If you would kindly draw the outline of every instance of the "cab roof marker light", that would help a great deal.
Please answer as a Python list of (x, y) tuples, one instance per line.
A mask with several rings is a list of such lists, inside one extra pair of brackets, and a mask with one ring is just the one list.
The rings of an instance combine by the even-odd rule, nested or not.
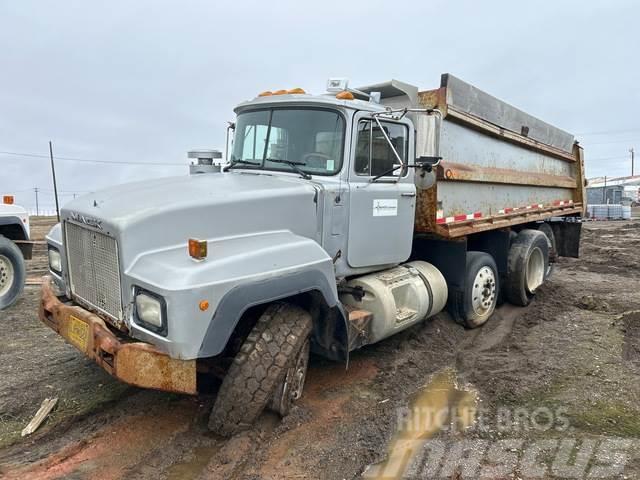
[(354, 96), (351, 92), (345, 90), (336, 94), (336, 98), (340, 100), (354, 100), (355, 97)]
[(269, 91), (265, 91), (258, 94), (258, 97), (262, 97), (271, 96), (273, 95), (273, 92)]

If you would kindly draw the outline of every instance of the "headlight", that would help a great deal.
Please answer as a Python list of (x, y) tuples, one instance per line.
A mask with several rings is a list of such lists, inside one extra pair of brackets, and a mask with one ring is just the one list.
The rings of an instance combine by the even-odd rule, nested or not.
[(163, 304), (159, 298), (150, 295), (146, 293), (138, 293), (135, 299), (137, 317), (140, 321), (149, 325), (149, 326), (156, 327), (154, 331), (162, 330), (163, 326)]
[(60, 253), (58, 250), (52, 247), (49, 247), (48, 251), (49, 267), (51, 271), (59, 275), (61, 274), (62, 270), (62, 261)]

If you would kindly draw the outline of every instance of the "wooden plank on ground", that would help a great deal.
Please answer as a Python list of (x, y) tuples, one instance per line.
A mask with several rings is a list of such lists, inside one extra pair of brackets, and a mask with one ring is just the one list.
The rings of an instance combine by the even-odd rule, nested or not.
[(57, 404), (58, 398), (45, 398), (36, 414), (29, 423), (22, 431), (21, 436), (23, 437), (31, 434), (36, 431), (46, 418), (55, 406)]

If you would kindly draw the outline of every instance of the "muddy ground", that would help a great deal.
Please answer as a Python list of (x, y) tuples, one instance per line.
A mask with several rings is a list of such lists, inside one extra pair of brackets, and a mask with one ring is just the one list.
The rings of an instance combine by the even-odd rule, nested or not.
[[(359, 478), (368, 466), (384, 460), (403, 409), (411, 405), (436, 374), (450, 376), (458, 388), (473, 392), (478, 398), (475, 427), (434, 432), (434, 438), (451, 447), (466, 439), (480, 449), (504, 439), (517, 440), (508, 452), (522, 460), (530, 444), (540, 441), (600, 442), (613, 438), (631, 439), (625, 471), (607, 478), (640, 478), (640, 462), (636, 444), (640, 436), (640, 222), (592, 222), (584, 225), (581, 259), (560, 259), (554, 274), (527, 309), (503, 305), (485, 327), (466, 331), (442, 314), (389, 339), (354, 353), (348, 369), (313, 357), (303, 400), (284, 421), (266, 412), (252, 430), (225, 441), (208, 433), (205, 422), (215, 396), (190, 397), (141, 390), (120, 384), (37, 321), (38, 287), (29, 285), (17, 305), (0, 314), (2, 341), (0, 345), (0, 478), (13, 479), (97, 478), (108, 479), (189, 479), (193, 478), (266, 479), (296, 478), (341, 479)], [(559, 478), (563, 471), (553, 467), (554, 449), (540, 457), (550, 465), (534, 475), (519, 461), (504, 471), (487, 474), (485, 478)], [(59, 404), (39, 431), (24, 440), (19, 434), (46, 397), (59, 397)], [(459, 465), (439, 472), (440, 478), (479, 478)], [(428, 462), (418, 457), (405, 475), (417, 478), (427, 478)], [(542, 429), (531, 413), (539, 409), (554, 412), (552, 422)], [(43, 248), (29, 266), (33, 278), (44, 269)], [(503, 412), (526, 412), (515, 422), (499, 423)], [(35, 221), (34, 230), (42, 236), (47, 222)], [(589, 469), (607, 459), (590, 457)], [(484, 456), (482, 466), (492, 462)], [(573, 452), (572, 462), (581, 454)]]

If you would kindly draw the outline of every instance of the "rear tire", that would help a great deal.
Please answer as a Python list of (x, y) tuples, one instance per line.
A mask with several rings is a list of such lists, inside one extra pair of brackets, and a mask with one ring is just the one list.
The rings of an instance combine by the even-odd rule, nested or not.
[(511, 245), (508, 256), (507, 275), (504, 287), (505, 297), (510, 303), (521, 306), (527, 306), (533, 298), (537, 289), (541, 286), (548, 274), (549, 266), (549, 245), (547, 236), (541, 231), (537, 230), (526, 229), (521, 231)]
[(5, 309), (14, 304), (22, 292), (24, 287), (25, 279), (25, 268), (23, 255), (15, 243), (5, 237), (0, 236), (0, 310)]
[(549, 263), (546, 274), (545, 278), (549, 278), (553, 271), (553, 265), (557, 260), (557, 251), (555, 235), (551, 226), (549, 223), (543, 223), (538, 226), (538, 230), (544, 234), (547, 238), (549, 250), (548, 259), (549, 257)]
[(288, 381), (290, 386), (293, 378), (288, 375), (290, 369), (303, 368), (302, 385), (298, 381), (295, 393), (298, 397), (302, 390), (309, 354), (308, 344), (312, 326), (312, 319), (308, 312), (294, 305), (278, 302), (269, 306), (262, 315), (242, 345), (223, 381), (209, 418), (209, 428), (214, 432), (223, 436), (229, 436), (248, 427), (254, 422), (270, 401), (274, 403), (274, 397), (280, 392), (280, 405), (284, 414), (288, 413), (294, 399), (291, 395), (291, 389), (283, 388), (281, 384)]
[(466, 257), (466, 270), (465, 289), (463, 295), (455, 298), (454, 317), (457, 322), (468, 328), (476, 328), (484, 324), (490, 318), (494, 311), (497, 303), (499, 288), (499, 277), (496, 264), (492, 256), (485, 252), (469, 251)]

